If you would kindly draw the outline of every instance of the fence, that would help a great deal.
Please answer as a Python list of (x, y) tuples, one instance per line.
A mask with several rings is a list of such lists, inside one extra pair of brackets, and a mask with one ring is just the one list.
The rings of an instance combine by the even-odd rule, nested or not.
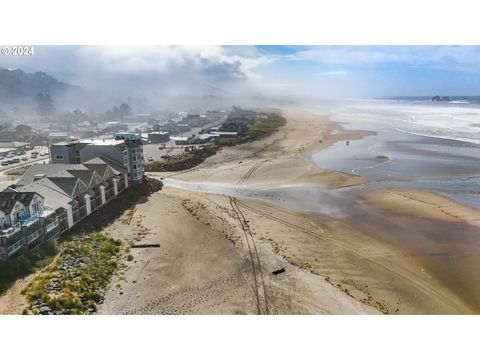
[(28, 236), (27, 235), (26, 241), (27, 239), (27, 244), (29, 245), (36, 240), (41, 236), (43, 232), (42, 229), (39, 229), (37, 230)]
[(20, 249), (22, 248), (25, 243), (25, 241), (22, 237), (22, 239), (10, 246), (9, 246), (7, 250), (8, 256), (10, 256), (12, 255)]
[(56, 218), (53, 222), (49, 223), (45, 228), (45, 232), (47, 233), (51, 231), (57, 227), (59, 226), (59, 220)]

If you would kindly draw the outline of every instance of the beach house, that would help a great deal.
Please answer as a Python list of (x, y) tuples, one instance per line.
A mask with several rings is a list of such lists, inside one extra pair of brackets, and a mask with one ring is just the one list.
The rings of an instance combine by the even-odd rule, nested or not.
[(20, 178), (18, 182), (0, 193), (0, 261), (13, 255), (30, 250), (45, 242), (57, 239), (66, 231), (117, 196), (131, 184), (128, 168), (118, 164), (105, 157), (99, 156), (80, 164), (35, 164)]
[(110, 164), (116, 164), (127, 169), (129, 180), (134, 183), (142, 182), (144, 170), (143, 162), (144, 164), (143, 146), (140, 133), (123, 132), (116, 133), (112, 139), (90, 139), (74, 141), (69, 141), (57, 143), (50, 146), (51, 160), (52, 164), (80, 164), (99, 156), (103, 156), (106, 159), (108, 159)]

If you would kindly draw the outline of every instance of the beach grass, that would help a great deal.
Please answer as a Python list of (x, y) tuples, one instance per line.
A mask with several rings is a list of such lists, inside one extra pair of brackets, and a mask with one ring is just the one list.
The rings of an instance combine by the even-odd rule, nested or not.
[(192, 151), (170, 157), (170, 158), (145, 164), (145, 171), (161, 172), (164, 171), (180, 171), (192, 168), (204, 162), (207, 158), (216, 154), (216, 150), (213, 148), (206, 147), (199, 149), (195, 149)]
[(278, 131), (278, 129), (286, 124), (286, 118), (279, 114), (275, 113), (269, 113), (265, 114), (261, 114), (264, 116), (258, 118), (253, 124), (249, 126), (245, 134), (234, 138), (224, 137), (226, 138), (220, 138), (217, 140), (217, 144), (223, 146), (233, 146), (248, 142), (259, 140), (273, 134)]
[(21, 177), (31, 166), (30, 164), (28, 165), (26, 165), (9, 170), (5, 172), (5, 175), (17, 177)]
[(60, 251), (56, 258), (27, 285), (23, 292), (29, 301), (29, 307), (23, 313), (44, 314), (87, 314), (96, 312), (96, 305), (102, 302), (105, 289), (118, 264), (121, 242), (112, 238), (101, 232), (93, 232), (89, 234), (71, 236), (59, 245)]
[(28, 275), (37, 270), (47, 265), (58, 252), (58, 244), (54, 241), (43, 244), (32, 251), (14, 258), (9, 258), (0, 264), (0, 294), (10, 287), (12, 283), (18, 279)]

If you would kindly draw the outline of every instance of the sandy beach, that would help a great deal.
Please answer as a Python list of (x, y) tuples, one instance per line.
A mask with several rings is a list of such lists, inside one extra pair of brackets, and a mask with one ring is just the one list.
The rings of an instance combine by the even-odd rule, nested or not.
[[(116, 223), (108, 231), (112, 236), (126, 240), (130, 243), (160, 243), (160, 248), (130, 249), (133, 259), (117, 277), (110, 287), (99, 314), (302, 314), (375, 313), (376, 311), (356, 301), (321, 278), (288, 262), (273, 249), (270, 243), (257, 241), (259, 234), (256, 229), (252, 231), (257, 249), (249, 249), (242, 230), (227, 198), (220, 196), (207, 196), (178, 189), (171, 189), (154, 194), (147, 202), (137, 206), (130, 226), (124, 222)], [(285, 273), (274, 275), (270, 272), (284, 267)], [(252, 273), (251, 252), (255, 263), (255, 274)], [(256, 258), (257, 254), (261, 263), (259, 267)]]
[[(132, 211), (126, 213), (106, 229), (109, 234), (123, 241), (124, 250), (134, 258), (130, 261), (124, 261), (107, 291), (104, 304), (99, 307), (99, 314), (471, 314), (480, 312), (476, 279), (480, 251), (473, 241), (478, 233), (479, 212), (438, 195), (426, 192), (383, 189), (365, 193), (355, 201), (356, 213), (348, 217), (334, 217), (306, 211), (296, 211), (262, 199), (198, 192), (166, 186), (162, 190), (139, 202)], [(335, 142), (356, 139), (373, 133), (365, 131), (347, 131), (325, 118), (297, 111), (286, 111), (287, 124), (276, 133), (262, 140), (226, 149), (195, 168), (177, 173), (152, 173), (148, 175), (190, 182), (223, 183), (246, 187), (251, 185), (297, 187), (308, 187), (334, 192), (365, 184), (367, 179), (355, 175), (322, 169), (312, 163), (311, 156)], [(17, 285), (0, 298), (0, 305), (6, 299), (21, 298)], [(134, 244), (156, 244), (160, 247), (130, 248)], [(21, 307), (0, 307), (2, 312), (17, 312)], [(462, 233), (462, 241), (450, 242), (458, 233)]]
[[(394, 219), (393, 225), (373, 227), (357, 219), (334, 219), (316, 214), (292, 211), (265, 201), (248, 198), (237, 198), (234, 205), (228, 196), (187, 191), (168, 186), (137, 210), (156, 235), (151, 235), (163, 245), (158, 249), (143, 250), (136, 255), (137, 263), (126, 270), (124, 277), (112, 286), (102, 311), (106, 313), (265, 313), (265, 296), (268, 303), (268, 313), (289, 314), (343, 314), (366, 313), (409, 314), (440, 314), (477, 313), (479, 304), (471, 299), (476, 295), (467, 291), (460, 294), (426, 265), (430, 263), (398, 241), (401, 235), (390, 232), (394, 226), (408, 226), (401, 222), (423, 221), (422, 226), (429, 228), (438, 220), (446, 228), (465, 215), (475, 224), (478, 212), (443, 198), (456, 217), (431, 216), (423, 200), (434, 195), (416, 191), (409, 194), (415, 201), (405, 204), (405, 198), (397, 199), (385, 194), (373, 193), (363, 200), (370, 206), (369, 213)], [(320, 169), (311, 162), (310, 155), (340, 140), (350, 140), (371, 134), (363, 131), (344, 131), (337, 123), (301, 112), (286, 112), (288, 124), (277, 133), (263, 140), (229, 148), (193, 169), (177, 173), (150, 174), (186, 181), (279, 186), (308, 186), (337, 189), (364, 183), (366, 179), (354, 175)], [(257, 248), (259, 259), (249, 260), (248, 240), (253, 240)], [(245, 236), (238, 219), (239, 209), (252, 234)], [(215, 289), (223, 293), (221, 304), (212, 305)], [(183, 212), (167, 218), (165, 214), (171, 207)], [(204, 304), (194, 295), (211, 291), (212, 296), (202, 297)], [(143, 206), (157, 206), (165, 211), (147, 211)], [(285, 268), (285, 274), (271, 275), (277, 268)], [(256, 276), (252, 274), (252, 260), (255, 265)], [(405, 212), (398, 213), (403, 203)], [(166, 252), (174, 244), (177, 249)], [(157, 264), (167, 261), (164, 268)], [(194, 206), (194, 211), (188, 211), (188, 206)], [(177, 309), (184, 303), (186, 308)]]

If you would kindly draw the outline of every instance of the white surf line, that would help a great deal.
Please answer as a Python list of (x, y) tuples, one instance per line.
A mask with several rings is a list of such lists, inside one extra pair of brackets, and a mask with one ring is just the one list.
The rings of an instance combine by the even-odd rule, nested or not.
[(461, 138), (451, 137), (444, 135), (440, 135), (430, 134), (420, 133), (412, 131), (403, 130), (398, 128), (393, 128), (393, 127), (389, 129), (399, 132), (411, 135), (419, 136), (429, 138), (448, 140), (456, 141), (461, 142), (478, 145), (480, 145), (480, 140), (473, 139), (469, 138)]
[[(373, 169), (373, 168), (381, 166), (390, 162), (394, 159), (393, 158), (392, 156), (387, 154), (388, 155), (383, 155), (388, 157), (388, 160), (378, 163), (374, 164), (370, 166), (357, 167), (352, 169), (351, 172), (356, 175), (361, 176), (357, 171), (357, 170), (366, 169)], [(377, 155), (380, 156), (382, 156), (381, 155)]]

